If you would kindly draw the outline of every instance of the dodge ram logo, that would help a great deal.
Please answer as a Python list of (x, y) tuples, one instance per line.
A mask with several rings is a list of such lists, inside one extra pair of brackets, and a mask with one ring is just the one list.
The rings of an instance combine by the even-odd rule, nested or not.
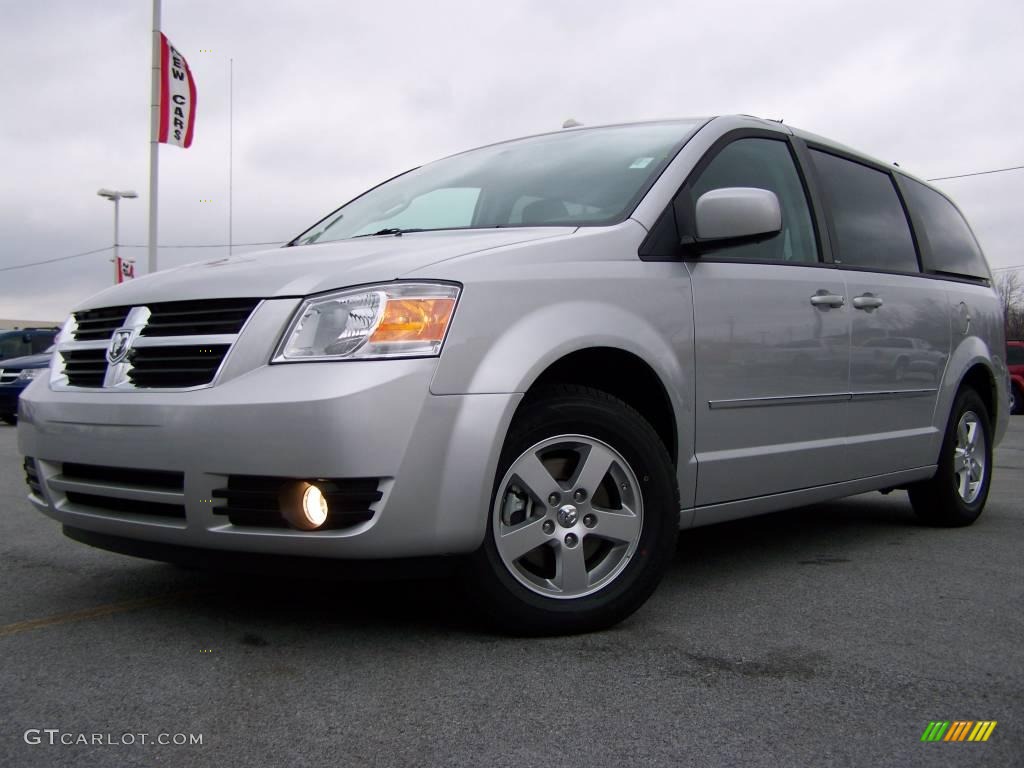
[(116, 364), (122, 362), (127, 356), (130, 350), (134, 331), (126, 329), (119, 329), (114, 333), (107, 351), (106, 356), (110, 364)]

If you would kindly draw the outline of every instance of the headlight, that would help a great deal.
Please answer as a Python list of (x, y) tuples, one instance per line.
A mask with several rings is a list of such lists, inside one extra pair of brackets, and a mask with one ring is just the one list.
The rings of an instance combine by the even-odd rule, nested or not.
[(47, 371), (47, 368), (28, 368), (22, 370), (15, 381), (18, 382), (28, 382)]
[(360, 359), (439, 356), (460, 290), (456, 285), (400, 282), (336, 292), (308, 299), (301, 305), (275, 353), (273, 362), (295, 362), (319, 360)]

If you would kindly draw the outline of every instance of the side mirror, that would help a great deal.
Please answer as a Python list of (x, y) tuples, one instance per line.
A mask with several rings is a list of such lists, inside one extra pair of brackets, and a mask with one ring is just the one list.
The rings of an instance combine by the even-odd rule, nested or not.
[(781, 208), (777, 195), (771, 191), (757, 188), (731, 187), (713, 190), (705, 193), (696, 201), (695, 212), (696, 233), (698, 242), (736, 239), (775, 234), (782, 230)]

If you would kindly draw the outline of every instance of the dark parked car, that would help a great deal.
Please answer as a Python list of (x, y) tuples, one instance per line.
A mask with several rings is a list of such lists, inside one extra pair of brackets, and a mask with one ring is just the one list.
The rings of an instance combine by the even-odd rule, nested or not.
[(36, 376), (43, 375), (48, 369), (51, 358), (49, 350), (44, 354), (37, 354), (0, 361), (0, 421), (12, 425), (16, 424), (17, 416), (18, 400), (21, 393), (31, 382)]
[(1011, 379), (1011, 413), (1016, 414), (1024, 413), (1024, 341), (1008, 341), (1007, 346), (1007, 362)]
[(12, 330), (0, 329), (0, 361), (42, 353), (54, 343), (54, 339), (60, 329), (56, 327), (48, 327), (44, 328), (24, 328)]

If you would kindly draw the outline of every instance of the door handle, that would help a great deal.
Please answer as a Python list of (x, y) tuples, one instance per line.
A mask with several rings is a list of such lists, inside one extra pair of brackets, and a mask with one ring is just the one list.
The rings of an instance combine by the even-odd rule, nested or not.
[(838, 308), (843, 306), (845, 302), (845, 296), (833, 294), (824, 289), (820, 289), (810, 299), (810, 303), (816, 307), (825, 307)]
[(870, 293), (866, 293), (856, 297), (851, 301), (855, 309), (861, 309), (869, 312), (882, 306), (884, 301), (880, 298)]

